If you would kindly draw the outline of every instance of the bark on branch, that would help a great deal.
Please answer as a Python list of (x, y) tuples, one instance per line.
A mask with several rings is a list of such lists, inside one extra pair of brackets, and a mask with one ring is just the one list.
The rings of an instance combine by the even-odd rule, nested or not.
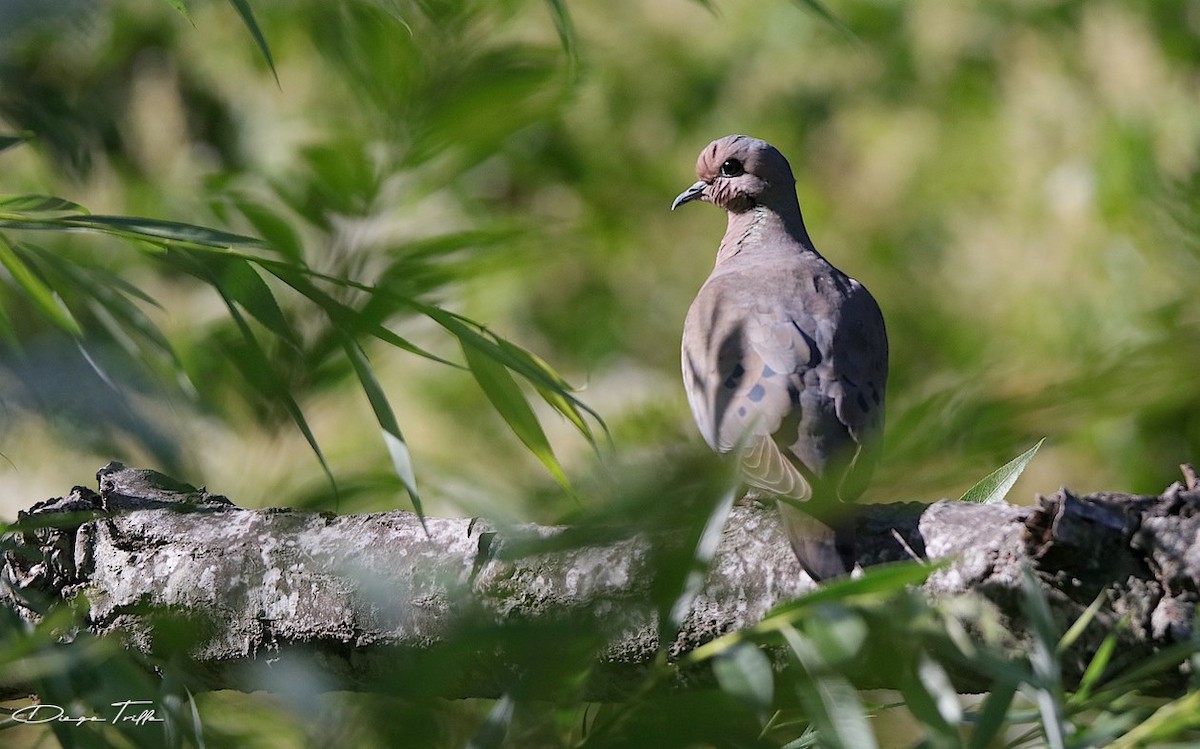
[[(297, 647), (316, 660), (338, 689), (364, 688), (415, 664), (445, 663), (444, 678), (435, 689), (446, 696), (496, 696), (526, 664), (508, 663), (507, 626), (517, 621), (543, 635), (546, 660), (601, 657), (586, 690), (591, 699), (620, 699), (655, 658), (659, 643), (654, 591), (657, 539), (635, 536), (579, 547), (568, 544), (516, 559), (495, 550), (530, 538), (554, 541), (566, 529), (526, 526), (499, 533), (466, 519), (428, 518), (425, 527), (408, 511), (346, 516), (285, 509), (248, 510), (155, 473), (113, 463), (98, 472), (99, 492), (76, 486), (68, 496), (37, 504), (20, 517), (24, 528), (4, 549), (0, 602), (32, 620), (48, 601), (85, 597), (87, 627), (96, 632), (124, 631), (132, 645), (147, 652), (188, 651), (210, 688), (247, 688), (246, 664), (266, 664)], [(1062, 631), (1103, 591), (1108, 602), (1065, 663), (1067, 681), (1077, 678), (1101, 640), (1123, 616), (1129, 620), (1121, 635), (1124, 652), (1145, 654), (1190, 638), (1200, 585), (1200, 490), (1186, 469), (1187, 485), (1175, 484), (1159, 497), (1105, 493), (1078, 497), (1064, 489), (1030, 507), (949, 502), (866, 506), (859, 519), (859, 557), (865, 566), (918, 557), (950, 561), (923, 586), (932, 598), (978, 595), (997, 608), (1018, 645), (1029, 625), (1022, 610), (1022, 563), (1034, 570)], [(755, 624), (773, 607), (814, 587), (798, 566), (770, 507), (734, 506), (709, 572), (668, 651), (678, 657), (713, 638)], [(556, 627), (578, 634), (582, 625), (604, 642), (588, 653), (555, 651)], [(459, 653), (449, 644), (464, 627), (490, 633), (488, 652)], [(192, 625), (181, 643), (170, 640), (170, 622), (181, 617)], [(983, 688), (964, 674), (960, 689)], [(19, 694), (21, 684), (0, 690)]]

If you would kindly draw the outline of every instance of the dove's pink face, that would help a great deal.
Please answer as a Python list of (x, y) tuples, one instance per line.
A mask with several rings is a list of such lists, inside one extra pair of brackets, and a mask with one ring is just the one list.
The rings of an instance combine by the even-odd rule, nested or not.
[(794, 196), (794, 178), (786, 160), (778, 150), (761, 140), (742, 135), (731, 135), (711, 142), (699, 155), (696, 166), (698, 181), (678, 196), (672, 205), (672, 209), (693, 200), (710, 202), (734, 213), (744, 212), (760, 204), (773, 202), (769, 199), (775, 191)]

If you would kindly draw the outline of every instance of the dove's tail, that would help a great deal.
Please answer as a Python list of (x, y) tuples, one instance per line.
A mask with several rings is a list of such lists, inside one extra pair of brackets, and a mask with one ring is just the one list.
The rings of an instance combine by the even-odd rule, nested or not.
[(856, 521), (852, 505), (842, 505), (837, 508), (838, 512), (821, 520), (782, 499), (778, 504), (784, 528), (794, 552), (804, 570), (817, 582), (850, 574), (856, 564)]

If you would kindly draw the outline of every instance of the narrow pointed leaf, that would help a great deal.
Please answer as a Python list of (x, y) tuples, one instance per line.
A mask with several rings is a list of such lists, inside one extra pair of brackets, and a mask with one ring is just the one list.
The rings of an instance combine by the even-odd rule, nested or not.
[(317, 458), (331, 485), (336, 488), (336, 481), (323, 453), (299, 405), (288, 391), (278, 384), (282, 380), (273, 374), (274, 369), (269, 358), (255, 337), (252, 330), (232, 299), (224, 295), (218, 287), (227, 308), (247, 345), (246, 350), (253, 361), (247, 362), (239, 358), (234, 358), (233, 363), (241, 370), (244, 377), (249, 384), (267, 397), (280, 403), (299, 429)]
[(725, 692), (756, 711), (765, 712), (772, 706), (774, 695), (774, 675), (770, 660), (757, 646), (748, 642), (742, 642), (713, 660), (712, 667), (718, 683)]
[(594, 418), (603, 425), (602, 421), (596, 413), (572, 395), (568, 384), (540, 359), (502, 339), (494, 340), (486, 336), (461, 317), (438, 307), (413, 301), (412, 306), (439, 324), (463, 343), (468, 344), (488, 353), (501, 364), (530, 381), (536, 387), (542, 387), (559, 394), (571, 404)]
[(983, 703), (982, 710), (975, 722), (975, 728), (971, 735), (970, 749), (985, 749), (993, 745), (993, 741), (1008, 722), (1009, 711), (1017, 692), (1015, 684), (1003, 682), (993, 686)]
[[(373, 320), (364, 319), (363, 315), (353, 308), (335, 299), (320, 289), (305, 276), (302, 270), (287, 264), (260, 261), (256, 261), (263, 268), (320, 307), (331, 320), (348, 333), (356, 335), (370, 335), (384, 342), (408, 352), (453, 368), (462, 369), (459, 365), (416, 345)], [(372, 289), (368, 288), (363, 290), (373, 293)]]
[(569, 11), (564, 0), (546, 0), (549, 9), (553, 19), (561, 43), (571, 63), (573, 72), (577, 59), (577, 53), (576, 36), (573, 23)]
[(217, 263), (214, 269), (219, 275), (219, 280), (225, 292), (236, 301), (269, 330), (282, 339), (294, 345), (299, 345), (299, 338), (284, 314), (269, 287), (248, 261), (221, 257), (221, 262)]
[(231, 4), (237, 12), (253, 38), (269, 67), (278, 85), (279, 82), (278, 74), (267, 42), (254, 16), (249, 3), (245, 0), (229, 0)]
[(0, 264), (6, 269), (34, 306), (50, 321), (60, 328), (75, 336), (83, 335), (78, 323), (58, 297), (31, 269), (19, 255), (15, 247), (8, 244), (6, 240), (0, 237)]
[(273, 250), (298, 263), (302, 261), (303, 251), (300, 236), (288, 222), (264, 206), (247, 200), (240, 200), (235, 203), (236, 207), (250, 223), (256, 231)]
[(25, 141), (29, 139), (23, 136), (5, 135), (0, 135), (0, 152), (25, 142)]
[(797, 693), (809, 717), (817, 727), (821, 738), (821, 745), (837, 749), (872, 749), (878, 746), (856, 690), (851, 683), (842, 676), (829, 673), (823, 659), (814, 644), (804, 637), (794, 627), (788, 626), (781, 630), (784, 639), (810, 678), (797, 681)]
[(14, 195), (0, 198), (0, 214), (9, 212), (19, 214), (49, 214), (53, 216), (62, 215), (84, 214), (88, 213), (81, 205), (65, 199), (54, 196), (36, 195)]
[(186, 223), (136, 217), (96, 215), (70, 218), (68, 223), (73, 227), (93, 229), (130, 237), (157, 240), (169, 240), (220, 248), (231, 247), (262, 247), (263, 243), (260, 239)]
[(469, 368), (485, 395), (521, 441), (540, 460), (547, 470), (564, 489), (570, 490), (569, 481), (556, 457), (542, 428), (524, 393), (512, 376), (509, 370), (486, 352), (463, 341), (463, 351)]
[(163, 0), (169, 5), (182, 15), (186, 19), (190, 22), (192, 20), (184, 0)]
[(1045, 440), (1043, 437), (1037, 444), (1008, 463), (1002, 466), (985, 477), (963, 494), (960, 501), (984, 504), (991, 504), (1003, 501), (1008, 492), (1016, 482)]
[(1082, 702), (1087, 698), (1104, 673), (1115, 651), (1117, 643), (1117, 633), (1113, 632), (1106, 636), (1097, 649), (1080, 679), (1079, 690), (1073, 697), (1073, 701)]
[(343, 339), (343, 346), (374, 412), (376, 420), (379, 425), (395, 471), (410, 496), (415, 512), (424, 525), (425, 518), (413, 468), (411, 456), (393, 411), (361, 347), (348, 336)]

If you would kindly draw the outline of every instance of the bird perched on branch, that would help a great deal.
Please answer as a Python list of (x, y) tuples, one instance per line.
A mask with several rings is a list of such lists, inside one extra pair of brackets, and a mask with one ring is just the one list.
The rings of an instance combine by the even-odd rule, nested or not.
[(790, 542), (804, 569), (817, 581), (849, 573), (854, 567), (854, 517), (843, 503), (855, 500), (865, 488), (876, 462), (884, 419), (888, 351), (884, 320), (876, 301), (862, 284), (837, 269), (817, 252), (805, 228), (795, 192), (795, 180), (787, 159), (767, 142), (742, 135), (731, 135), (712, 142), (701, 152), (695, 168), (699, 180), (676, 198), (671, 209), (695, 200), (713, 203), (727, 211), (728, 223), (711, 274), (688, 310), (682, 340), (682, 364), (685, 389), (698, 427), (709, 446), (719, 453), (737, 452), (745, 483), (777, 499)]

